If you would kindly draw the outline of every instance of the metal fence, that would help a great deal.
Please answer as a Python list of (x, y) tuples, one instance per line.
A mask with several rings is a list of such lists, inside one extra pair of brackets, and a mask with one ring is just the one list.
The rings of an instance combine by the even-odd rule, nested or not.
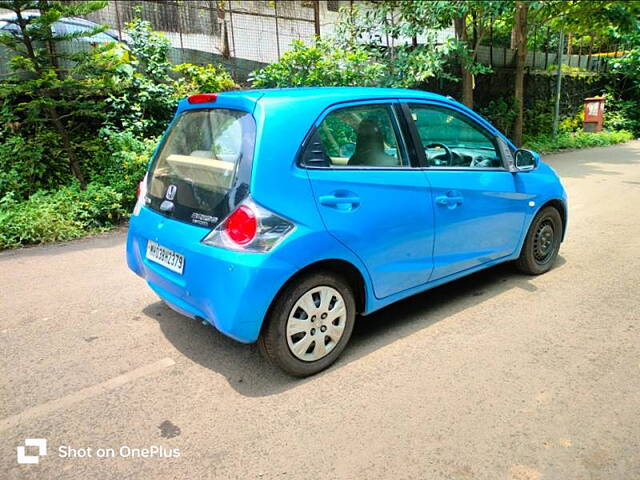
[(292, 40), (311, 40), (319, 31), (319, 3), (315, 1), (239, 1), (196, 0), (188, 1), (156, 0), (122, 0), (109, 2), (106, 8), (88, 15), (88, 19), (101, 24), (106, 24), (120, 33), (121, 39), (128, 23), (137, 16), (150, 22), (153, 29), (164, 33), (172, 43), (170, 57), (173, 62), (210, 63), (222, 63), (229, 67), (235, 76), (242, 78), (251, 70), (265, 64), (277, 61), (290, 46)]
[[(104, 9), (88, 14), (86, 18), (100, 24), (105, 24), (117, 32), (120, 39), (126, 38), (126, 24), (138, 16), (149, 22), (154, 30), (163, 32), (171, 42), (170, 58), (173, 63), (223, 64), (237, 80), (243, 81), (252, 70), (278, 60), (290, 46), (292, 40), (310, 41), (317, 35), (330, 33), (338, 16), (338, 9), (359, 3), (348, 0), (331, 1), (321, 0), (271, 0), (253, 1), (231, 0), (111, 0)], [(580, 47), (572, 49), (570, 41), (562, 55), (558, 56), (556, 47), (558, 34), (534, 25), (530, 29), (530, 37), (539, 48), (527, 52), (526, 65), (530, 71), (544, 71), (558, 63), (594, 72), (607, 71), (609, 58), (621, 55), (623, 48), (618, 45), (607, 46), (603, 52), (593, 52), (593, 43), (587, 46), (580, 38), (573, 37), (573, 44)], [(495, 37), (492, 27), (484, 44), (478, 48), (477, 57), (481, 63), (500, 68), (513, 68), (515, 61), (515, 50), (508, 47), (509, 39)], [(438, 31), (437, 40), (442, 43), (453, 34), (453, 28)], [(0, 51), (0, 74), (6, 73), (8, 55)], [(400, 41), (381, 34), (382, 45), (390, 47)]]
[[(619, 44), (601, 45), (598, 50), (594, 50), (594, 38), (587, 35), (566, 34), (564, 46), (560, 55), (557, 49), (560, 33), (552, 31), (549, 27), (541, 28), (535, 24), (529, 28), (529, 37), (536, 47), (528, 50), (525, 65), (531, 71), (546, 70), (559, 64), (593, 72), (604, 72), (609, 68), (608, 60), (624, 55), (624, 46)], [(515, 50), (504, 45), (504, 41), (494, 41), (492, 28), (486, 45), (482, 45), (477, 52), (478, 59), (481, 63), (497, 67), (512, 67), (515, 63)]]

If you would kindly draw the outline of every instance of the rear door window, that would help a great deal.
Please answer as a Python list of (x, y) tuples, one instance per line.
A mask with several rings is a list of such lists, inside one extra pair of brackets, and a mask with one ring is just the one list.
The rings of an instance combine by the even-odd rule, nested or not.
[(229, 197), (237, 185), (237, 173), (242, 162), (251, 162), (255, 140), (255, 122), (250, 113), (227, 109), (187, 110), (180, 115), (171, 128), (164, 143), (157, 156), (150, 173), (147, 206), (164, 214), (180, 220), (207, 226), (212, 226), (229, 213), (231, 207)]
[(340, 167), (364, 167), (383, 168), (408, 166), (407, 158), (400, 147), (399, 131), (391, 105), (381, 104), (342, 108), (330, 112), (320, 124), (305, 155), (304, 163), (309, 166)]

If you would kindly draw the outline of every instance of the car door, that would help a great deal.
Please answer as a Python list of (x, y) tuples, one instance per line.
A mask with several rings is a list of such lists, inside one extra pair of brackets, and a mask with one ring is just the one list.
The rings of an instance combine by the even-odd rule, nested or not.
[(523, 193), (518, 177), (505, 168), (502, 151), (508, 152), (506, 143), (494, 135), (478, 122), (460, 110), (427, 103), (411, 103), (404, 109), (413, 128), (413, 136), (422, 149), (419, 153), (426, 166), (424, 170), (431, 187), (431, 199), (434, 211), (435, 233), (433, 256), (434, 266), (431, 280), (436, 280), (512, 254), (519, 244), (528, 196)]
[(433, 234), (433, 214), (428, 183), (422, 171), (410, 162), (397, 114), (398, 103), (392, 100), (373, 103), (357, 103), (335, 107), (326, 112), (318, 122), (302, 156), (302, 161), (307, 170), (319, 211), (328, 231), (362, 260), (369, 272), (376, 297), (381, 298), (427, 282), (432, 268)]

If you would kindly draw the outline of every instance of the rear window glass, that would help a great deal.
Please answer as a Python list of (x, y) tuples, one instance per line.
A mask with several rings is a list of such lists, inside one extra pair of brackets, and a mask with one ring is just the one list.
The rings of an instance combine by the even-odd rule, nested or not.
[(225, 109), (189, 110), (180, 115), (171, 128), (153, 166), (148, 187), (149, 207), (184, 221), (210, 226), (217, 223), (218, 219), (228, 213), (230, 206), (227, 198), (236, 184), (238, 168), (241, 162), (251, 160), (255, 138), (255, 123), (250, 113)]

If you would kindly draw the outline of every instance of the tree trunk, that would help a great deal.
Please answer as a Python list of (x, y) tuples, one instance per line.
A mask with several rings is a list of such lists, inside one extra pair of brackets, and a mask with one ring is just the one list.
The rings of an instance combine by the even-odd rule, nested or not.
[(519, 148), (522, 144), (523, 127), (524, 121), (523, 116), (524, 82), (524, 78), (527, 49), (527, 27), (528, 3), (524, 1), (518, 1), (516, 4), (514, 33), (515, 31), (515, 48), (516, 46), (515, 65), (514, 100), (515, 101), (516, 115), (513, 127), (513, 136), (512, 140)]
[(64, 149), (68, 156), (69, 160), (69, 166), (72, 173), (80, 183), (80, 188), (84, 190), (86, 187), (87, 183), (81, 168), (80, 162), (77, 157), (74, 148), (72, 144), (67, 130), (62, 122), (56, 109), (54, 106), (47, 107), (47, 112), (52, 123), (60, 135), (63, 142)]
[[(469, 108), (473, 108), (474, 99), (473, 84), (473, 77), (469, 70), (469, 66), (464, 58), (460, 58), (462, 93), (462, 103)], [(466, 13), (462, 16), (454, 17), (454, 26), (456, 38), (468, 48), (468, 39), (466, 23)]]
[(473, 77), (469, 71), (463, 65), (462, 70), (461, 80), (462, 84), (462, 103), (469, 108), (473, 108), (474, 100), (473, 81)]
[[(87, 183), (82, 170), (80, 161), (78, 159), (68, 131), (61, 119), (59, 114), (55, 106), (49, 104), (47, 111), (50, 121), (58, 132), (62, 140), (64, 149), (67, 155), (69, 162), (69, 166), (72, 173), (78, 181), (82, 190), (86, 188)], [(50, 38), (46, 41), (51, 67), (52, 65), (60, 82), (64, 80), (58, 59), (56, 45), (53, 39), (53, 32), (50, 32)], [(40, 9), (41, 13), (47, 13)]]

